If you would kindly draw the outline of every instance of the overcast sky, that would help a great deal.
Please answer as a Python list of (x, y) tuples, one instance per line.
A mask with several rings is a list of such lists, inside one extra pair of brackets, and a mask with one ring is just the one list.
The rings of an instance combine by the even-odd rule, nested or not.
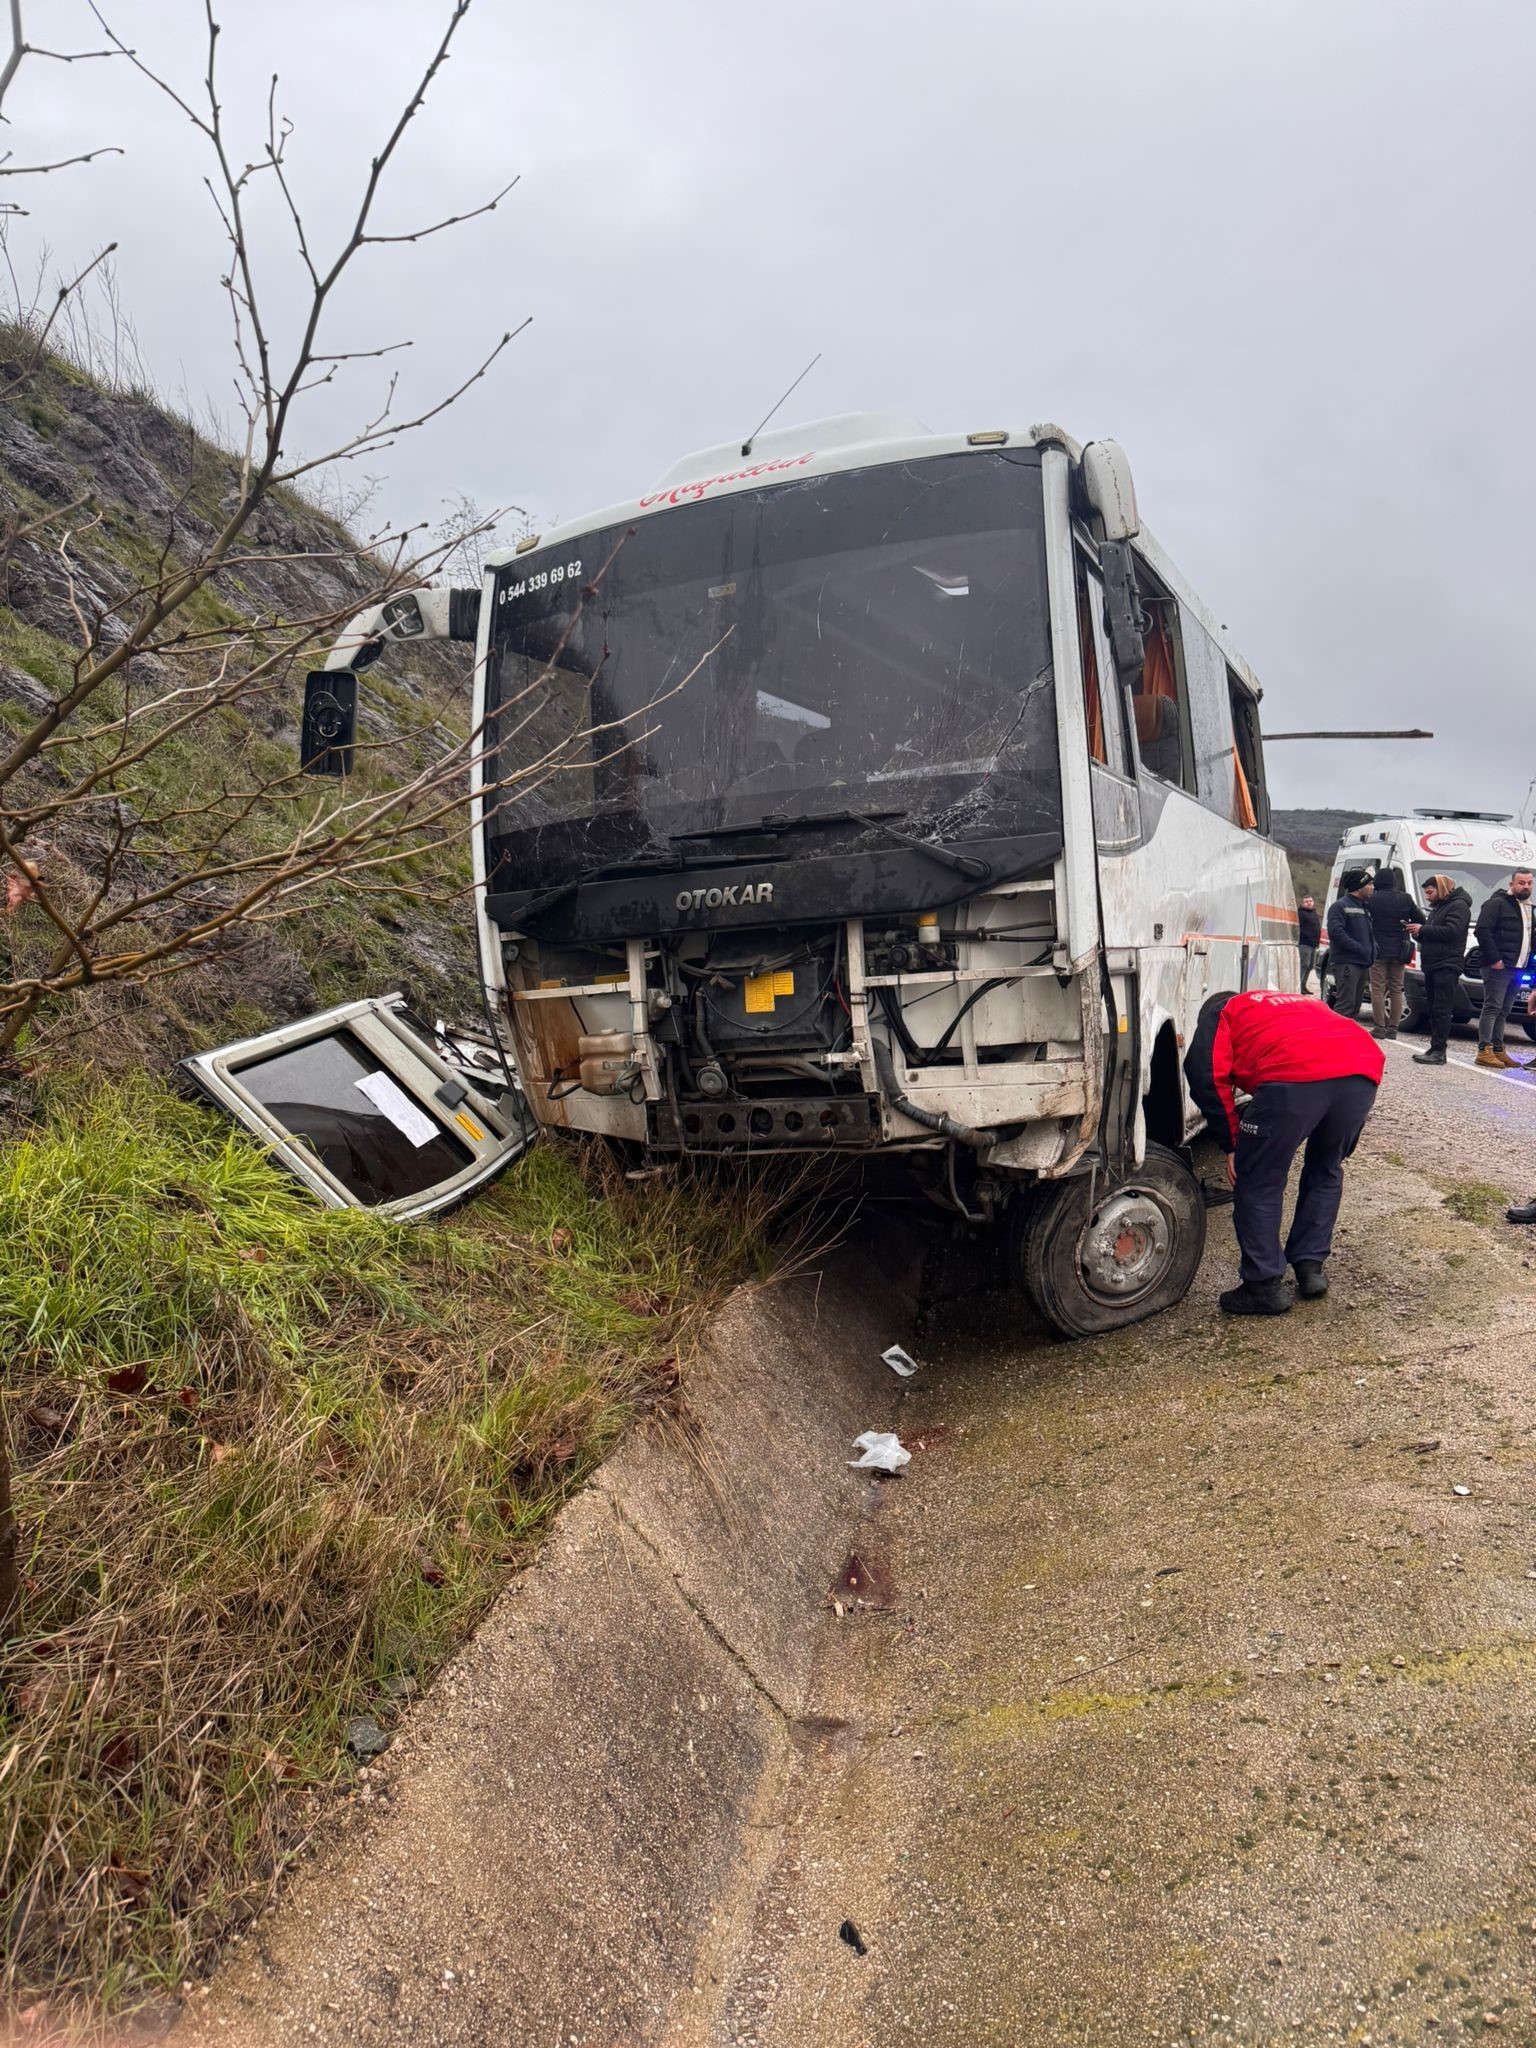
[[(950, 430), (1054, 418), (1081, 438), (1113, 434), (1129, 450), (1144, 516), (1264, 680), (1267, 727), (1430, 726), (1435, 742), (1276, 747), (1269, 768), (1277, 802), (1389, 809), (1435, 804), (1520, 811), (1536, 767), (1531, 670), (1534, 279), (1529, 230), (1536, 134), (1530, 108), (1536, 5), (1514, 0), (801, 0), (731, 7), (718, 0), (478, 0), (385, 188), (379, 224), (399, 232), (478, 203), (514, 174), (521, 182), (493, 215), (419, 245), (369, 251), (329, 330), (334, 349), (405, 339), (401, 408), (440, 397), (505, 327), (533, 318), (494, 373), (446, 417), (370, 464), (393, 519), (440, 521), (453, 497), (527, 506), (538, 524), (637, 496), (685, 452), (745, 435), (816, 350), (823, 358), (778, 421), (888, 408)], [(34, 185), (14, 247), (68, 266), (115, 237), (121, 297), (160, 389), (230, 414), (231, 354), (204, 143), (127, 65), (28, 62), (7, 103), (18, 161), (114, 142), (127, 153)], [(295, 180), (322, 246), (340, 223), (448, 12), (447, 0), (224, 0), (220, 59), (231, 128), (253, 149), (275, 69)], [(204, 62), (200, 4), (184, 0), (101, 0), (118, 31), (193, 92)], [(313, 398), (297, 438), (318, 451), (367, 414), (384, 375), (375, 364)], [(294, 315), (298, 282), (282, 220), (259, 207), (259, 250), (273, 308)], [(102, 37), (78, 0), (30, 0), (30, 32), (58, 47), (94, 48)]]

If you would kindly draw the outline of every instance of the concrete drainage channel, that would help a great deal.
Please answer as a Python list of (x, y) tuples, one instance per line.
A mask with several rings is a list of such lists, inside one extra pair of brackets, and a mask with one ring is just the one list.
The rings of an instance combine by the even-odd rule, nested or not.
[(296, 1873), (275, 1911), (248, 1936), (174, 2030), (177, 2048), (205, 2042), (377, 2044), (703, 2044), (717, 2037), (719, 1987), (774, 1851), (774, 1827), (802, 1752), (825, 1732), (806, 1715), (821, 1624), (873, 1480), (847, 1464), (858, 1431), (892, 1426), (899, 1384), (879, 1353), (911, 1333), (918, 1261), (897, 1236), (899, 1271), (857, 1247), (790, 1281), (738, 1294), (725, 1308), (690, 1384), (686, 1424), (637, 1432), (562, 1515), (538, 1563), (518, 1580), (444, 1674), (382, 1763), (368, 1805)]

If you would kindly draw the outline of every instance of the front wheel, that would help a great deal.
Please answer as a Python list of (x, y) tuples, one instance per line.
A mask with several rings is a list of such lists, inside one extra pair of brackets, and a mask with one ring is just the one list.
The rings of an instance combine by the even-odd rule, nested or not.
[(1063, 1336), (1076, 1337), (1102, 1334), (1155, 1314), (1179, 1302), (1191, 1284), (1205, 1248), (1206, 1212), (1200, 1185), (1178, 1154), (1149, 1142), (1145, 1162), (1112, 1187), (1099, 1183), (1091, 1206), (1089, 1176), (1041, 1186), (1021, 1223), (1016, 1251), (1017, 1276), (1038, 1310)]

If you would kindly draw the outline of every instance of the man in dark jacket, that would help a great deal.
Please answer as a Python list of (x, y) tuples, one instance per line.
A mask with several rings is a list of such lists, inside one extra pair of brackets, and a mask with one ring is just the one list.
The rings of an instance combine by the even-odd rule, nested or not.
[(1374, 886), (1369, 872), (1359, 868), (1346, 870), (1341, 878), (1341, 893), (1328, 910), (1329, 966), (1334, 982), (1333, 1008), (1352, 1019), (1359, 1008), (1363, 988), (1376, 954), (1375, 934), (1368, 907)]
[(1404, 972), (1414, 946), (1408, 927), (1422, 925), (1426, 914), (1403, 888), (1401, 872), (1388, 866), (1377, 871), (1368, 907), (1376, 942), (1376, 957), (1368, 970), (1376, 1038), (1396, 1039), (1404, 1010)]
[(1532, 959), (1532, 871), (1520, 868), (1513, 873), (1508, 887), (1491, 892), (1478, 914), (1475, 931), (1482, 972), (1483, 1002), (1479, 1020), (1479, 1046), (1477, 1065), (1501, 1069), (1522, 1066), (1505, 1052), (1505, 1024), (1519, 985), (1517, 977)]
[[(1293, 1305), (1285, 1268), (1292, 1265), (1301, 1297), (1320, 1298), (1329, 1288), (1325, 1269), (1342, 1192), (1344, 1160), (1354, 1151), (1384, 1069), (1384, 1054), (1360, 1025), (1300, 996), (1261, 990), (1212, 995), (1202, 1007), (1195, 1035), (1184, 1063), (1191, 1095), (1217, 1142), (1228, 1152), (1242, 1284), (1220, 1296), (1220, 1307), (1229, 1314), (1282, 1314)], [(1293, 1222), (1282, 1252), (1280, 1230), (1287, 1179), (1295, 1154), (1306, 1145)], [(1239, 1111), (1234, 1095), (1239, 1088), (1251, 1098)]]
[(1424, 895), (1429, 907), (1426, 919), (1417, 935), (1420, 964), (1425, 980), (1431, 1035), (1428, 1049), (1413, 1056), (1417, 1064), (1446, 1064), (1448, 1039), (1456, 991), (1464, 968), (1471, 917), (1471, 900), (1467, 891), (1446, 874), (1431, 876), (1424, 884)]
[(1310, 894), (1303, 897), (1298, 908), (1298, 943), (1300, 962), (1300, 989), (1305, 994), (1314, 967), (1321, 934), (1321, 919)]

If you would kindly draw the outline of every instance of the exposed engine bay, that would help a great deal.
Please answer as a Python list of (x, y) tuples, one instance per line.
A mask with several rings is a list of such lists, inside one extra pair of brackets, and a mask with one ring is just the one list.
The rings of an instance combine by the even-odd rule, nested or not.
[(978, 1152), (1021, 1137), (1025, 1124), (1053, 1119), (1028, 1140), (1041, 1165), (1060, 1155), (1087, 1104), (1083, 1086), (1084, 1005), (1079, 978), (1058, 972), (1052, 885), (1026, 881), (946, 910), (787, 928), (705, 929), (612, 948), (573, 947), (523, 940), (509, 966), (514, 1017), (540, 1120), (634, 1139), (656, 1153), (961, 1146)]

